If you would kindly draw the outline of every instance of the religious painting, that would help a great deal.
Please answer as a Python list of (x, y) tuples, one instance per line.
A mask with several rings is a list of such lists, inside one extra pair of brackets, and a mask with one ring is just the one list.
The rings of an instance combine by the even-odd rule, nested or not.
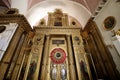
[(103, 23), (104, 24), (104, 28), (107, 30), (109, 30), (113, 29), (116, 23), (116, 21), (114, 17), (112, 16), (110, 16), (106, 18)]
[(32, 58), (30, 64), (29, 70), (27, 78), (27, 80), (34, 80), (34, 78), (37, 66), (38, 60), (38, 55), (35, 53), (33, 53)]
[(89, 77), (87, 69), (87, 67), (86, 63), (82, 60), (80, 62), (80, 68), (82, 80), (90, 80)]
[(31, 61), (29, 70), (27, 80), (33, 80), (34, 78), (34, 74), (36, 70), (37, 64), (38, 63), (34, 60), (32, 61)]

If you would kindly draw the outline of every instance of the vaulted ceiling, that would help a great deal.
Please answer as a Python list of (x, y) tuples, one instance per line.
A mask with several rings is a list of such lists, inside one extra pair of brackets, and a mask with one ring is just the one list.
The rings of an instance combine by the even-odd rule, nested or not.
[(3, 7), (3, 6), (9, 8), (18, 8), (20, 13), (25, 15), (31, 25), (32, 26), (33, 26), (42, 18), (48, 15), (46, 14), (49, 12), (53, 12), (55, 8), (59, 8), (63, 10), (63, 12), (67, 13), (71, 16), (75, 18), (81, 25), (82, 26), (84, 27), (87, 22), (91, 16), (95, 11), (95, 10), (98, 6), (101, 0), (0, 0), (0, 6)]
[[(95, 12), (94, 11), (98, 5), (98, 4), (100, 0), (70, 0), (81, 4), (85, 7), (91, 12)], [(28, 0), (28, 9), (29, 9), (36, 4), (40, 2), (41, 2), (46, 0)], [(48, 0), (46, 1), (51, 1), (49, 0)], [(58, 0), (56, 1), (61, 1), (59, 0)], [(68, 1), (66, 0), (65, 0), (63, 1)]]

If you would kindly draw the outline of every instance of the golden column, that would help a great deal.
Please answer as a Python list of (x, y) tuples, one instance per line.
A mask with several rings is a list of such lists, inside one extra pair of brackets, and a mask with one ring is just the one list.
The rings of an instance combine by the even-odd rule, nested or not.
[(25, 73), (23, 79), (23, 80), (27, 80), (28, 72), (29, 72), (30, 64), (32, 57), (32, 53), (30, 53), (29, 56), (26, 68)]
[(74, 47), (74, 50), (76, 50), (75, 55), (76, 68), (77, 68), (78, 80), (79, 80), (83, 79), (81, 77), (80, 69), (79, 58), (79, 50), (78, 52), (79, 47), (75, 45), (77, 47)]
[(73, 58), (73, 54), (71, 42), (70, 35), (66, 35), (67, 39), (67, 44), (68, 56), (69, 68), (70, 80), (77, 80), (76, 75), (75, 68), (74, 64), (75, 65)]
[(47, 65), (48, 65), (47, 62), (48, 64), (49, 54), (49, 49), (50, 37), (49, 35), (46, 35), (46, 40), (44, 49), (43, 60), (42, 65), (41, 76), (40, 80), (46, 80), (45, 77), (46, 79), (46, 75), (48, 71), (47, 68), (48, 70)]

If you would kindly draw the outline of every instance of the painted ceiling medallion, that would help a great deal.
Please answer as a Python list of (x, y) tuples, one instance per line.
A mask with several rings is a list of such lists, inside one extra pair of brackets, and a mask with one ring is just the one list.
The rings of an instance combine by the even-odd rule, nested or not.
[(66, 57), (66, 54), (64, 50), (60, 48), (56, 48), (52, 50), (50, 54), (51, 61), (56, 64), (61, 64), (65, 61)]
[(107, 30), (111, 30), (115, 27), (116, 21), (114, 17), (112, 16), (110, 16), (106, 18), (103, 23), (104, 24), (104, 28)]

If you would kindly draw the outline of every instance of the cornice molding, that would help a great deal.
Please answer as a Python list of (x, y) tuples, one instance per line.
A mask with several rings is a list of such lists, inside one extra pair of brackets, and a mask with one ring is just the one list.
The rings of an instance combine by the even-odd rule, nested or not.
[(71, 27), (65, 26), (67, 27), (63, 26), (61, 27), (51, 26), (46, 26), (44, 27), (34, 26), (34, 29), (82, 29), (79, 27)]
[(18, 14), (0, 14), (0, 24), (7, 23), (17, 23), (18, 24), (26, 30), (28, 31), (32, 30), (32, 29), (30, 25), (24, 15)]

